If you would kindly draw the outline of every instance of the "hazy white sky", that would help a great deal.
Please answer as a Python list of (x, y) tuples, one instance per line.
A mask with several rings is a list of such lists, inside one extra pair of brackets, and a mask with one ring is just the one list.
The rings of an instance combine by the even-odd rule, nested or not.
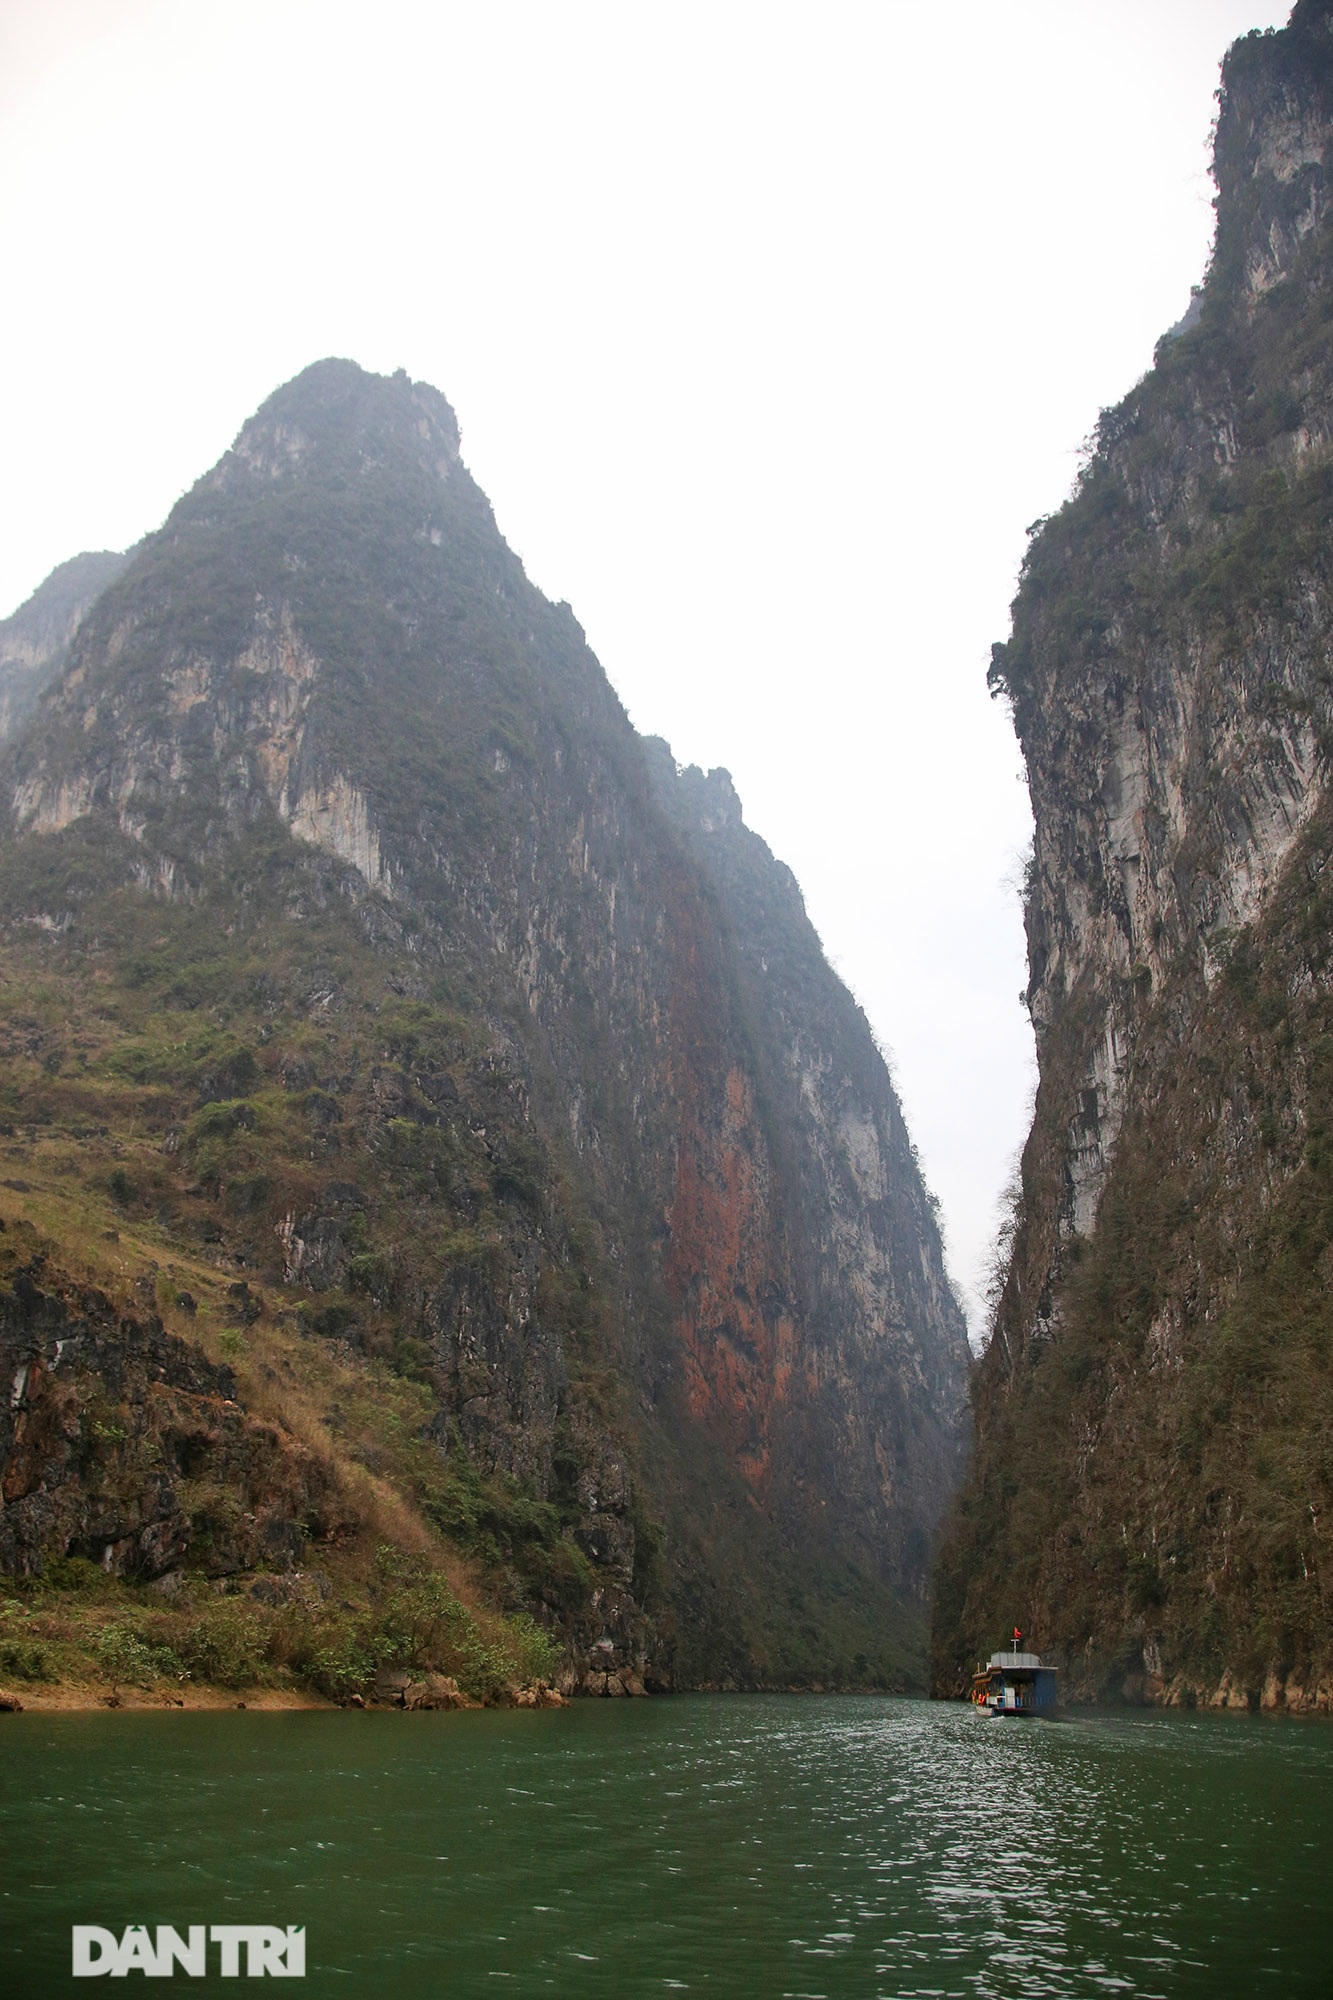
[(943, 1200), (954, 1276), (969, 1292), (985, 1267), (996, 1196), (1024, 1130), (1032, 1070), (1014, 873), (1030, 827), (1015, 742), (983, 684), (991, 640), (1003, 637), (1026, 525), (1064, 498), (1098, 409), (1130, 388), (1202, 274), (1212, 230), (1207, 145), (1219, 59), (1234, 36), (1287, 18), (1270, 0), (765, 0), (468, 0), (0, 0), (0, 266), (5, 272), (1, 614), (78, 549), (125, 546), (156, 524), (276, 384), (328, 353), (431, 380), (457, 408), (468, 462), (537, 584), (571, 603), (639, 728), (668, 736), (680, 760), (731, 769), (751, 823), (795, 870), (830, 956), (863, 1003), (890, 1057), (930, 1182)]

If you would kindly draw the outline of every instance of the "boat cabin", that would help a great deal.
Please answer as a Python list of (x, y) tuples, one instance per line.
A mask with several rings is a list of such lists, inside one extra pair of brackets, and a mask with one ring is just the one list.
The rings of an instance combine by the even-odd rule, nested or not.
[(973, 1678), (973, 1703), (991, 1715), (1028, 1715), (1052, 1712), (1056, 1706), (1056, 1668), (1044, 1666), (1038, 1654), (1014, 1650), (993, 1653), (985, 1669), (978, 1669)]

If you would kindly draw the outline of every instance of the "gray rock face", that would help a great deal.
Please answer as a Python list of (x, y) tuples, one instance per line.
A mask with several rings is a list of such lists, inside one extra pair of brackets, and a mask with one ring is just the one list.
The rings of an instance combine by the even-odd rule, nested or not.
[[(825, 961), (794, 877), (747, 826), (728, 773), (677, 769), (665, 744), (649, 743), (658, 796), (727, 912), (762, 1065), (758, 1084), (789, 1169), (784, 1303), (804, 1321), (806, 1387), (800, 1408), (760, 1408), (739, 1448), (764, 1469), (770, 1491), (794, 1522), (830, 1461), (837, 1463), (837, 1504), (846, 1522), (875, 1520), (882, 1554), (923, 1598), (932, 1532), (958, 1479), (963, 1428), (964, 1339), (959, 1312), (945, 1276), (936, 1220), (891, 1081), (860, 1009)], [(911, 1462), (915, 1499), (911, 1509), (887, 1504), (895, 1466)], [(745, 1329), (732, 1318), (714, 1332), (718, 1348), (744, 1354)], [(925, 1327), (948, 1329), (944, 1340), (923, 1341)], [(923, 1408), (933, 1413), (928, 1430), (917, 1421)]]
[(128, 554), (90, 551), (61, 564), (8, 620), (0, 621), (0, 743), (12, 737), (60, 669), (67, 646), (97, 596), (120, 573), (130, 558)]
[[(931, 1536), (957, 1468), (965, 1335), (900, 1109), (867, 1025), (826, 964), (791, 877), (746, 828), (730, 780), (677, 773), (668, 751), (639, 741), (571, 615), (532, 589), (460, 459), (453, 413), (429, 387), (326, 361), (276, 393), (82, 622), (55, 686), (0, 768), (16, 851), (54, 853), (81, 843), (173, 911), (203, 903), (239, 870), (253, 904), (281, 880), (284, 926), (344, 923), (375, 956), (374, 1011), (390, 996), (429, 1021), (390, 1049), (372, 1022), (338, 1073), (311, 1058), (304, 1029), (317, 1016), (345, 1021), (362, 1003), (338, 969), (300, 995), (302, 1049), (227, 1057), (162, 1145), (217, 1158), (260, 1125), (249, 1096), (280, 1080), (300, 1143), (288, 1200), (256, 1160), (243, 1258), (269, 1282), (340, 1296), (308, 1323), (327, 1339), (369, 1299), (386, 1340), (429, 1375), (438, 1403), (431, 1444), (479, 1478), (522, 1490), (533, 1537), (567, 1524), (566, 1585), (586, 1591), (571, 1645), (605, 1686), (665, 1677), (788, 1681), (811, 1669), (800, 1648), (838, 1647), (843, 1678), (913, 1675)], [(76, 932), (80, 910), (42, 905), (21, 920)], [(201, 1173), (190, 1199), (227, 1198), (217, 1167)], [(441, 1025), (446, 990), (463, 1023), (456, 1036)], [(594, 1665), (589, 1649), (607, 1637), (613, 1664)]]
[(1155, 369), (1098, 426), (1098, 446), (1069, 505), (1036, 533), (991, 684), (1011, 697), (1037, 824), (1025, 909), (1041, 1083), (994, 1340), (977, 1379), (978, 1453), (943, 1565), (935, 1672), (945, 1686), (1016, 1617), (1046, 1650), (1064, 1647), (1072, 1689), (1209, 1700), (1225, 1669), (1240, 1686), (1305, 1685), (1327, 1669), (1327, 1633), (1313, 1609), (1329, 1469), (1311, 1441), (1333, 1403), (1326, 1365), (1309, 1360), (1323, 1309), (1311, 1267), (1322, 1253), (1323, 1040), (1330, 975), (1321, 938), (1333, 719), (1333, 585), (1326, 532), (1333, 509), (1333, 286), (1326, 153), (1333, 130), (1333, 26), (1324, 7), (1300, 5), (1282, 34), (1247, 37), (1228, 55), (1216, 144), (1218, 245), (1192, 320), (1159, 346)]

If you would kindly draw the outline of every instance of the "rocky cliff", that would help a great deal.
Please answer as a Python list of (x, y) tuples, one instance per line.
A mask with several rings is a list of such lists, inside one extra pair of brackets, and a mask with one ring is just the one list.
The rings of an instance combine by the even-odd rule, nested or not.
[(2, 773), (11, 831), (0, 855), (10, 1135), (22, 1216), (61, 1245), (105, 1222), (178, 1339), (214, 1338), (173, 1310), (206, 1266), (255, 1291), (248, 1320), (209, 1292), (243, 1404), (282, 1357), (305, 1404), (288, 1428), (356, 1459), (475, 1569), (499, 1604), (532, 1611), (565, 1645), (574, 1682), (912, 1680), (918, 1658), (929, 1543), (956, 1471), (963, 1341), (934, 1222), (891, 1084), (866, 1024), (827, 966), (790, 875), (746, 828), (725, 774), (679, 773), (665, 747), (637, 739), (571, 613), (533, 590), (462, 462), (453, 412), (433, 389), (326, 361), (277, 393), (87, 612)]
[(103, 588), (121, 571), (129, 557), (107, 551), (87, 552), (61, 564), (11, 617), (0, 622), (0, 743), (13, 735), (57, 672), (65, 652), (84, 615)]
[(1136, 390), (1103, 416), (1073, 499), (1033, 534), (1007, 645), (996, 647), (991, 686), (1009, 696), (1026, 761), (1036, 827), (1025, 905), (1040, 1083), (994, 1336), (974, 1384), (978, 1451), (942, 1563), (935, 1676), (949, 1687), (1017, 1620), (1064, 1663), (1072, 1691), (1244, 1704), (1328, 1705), (1333, 1695), (1329, 1273), (1333, 1270), (1329, 909), (1333, 479), (1333, 237), (1326, 155), (1333, 124), (1333, 27), (1328, 6), (1301, 2), (1284, 32), (1249, 35), (1226, 58), (1216, 138), (1217, 240), (1206, 284)]

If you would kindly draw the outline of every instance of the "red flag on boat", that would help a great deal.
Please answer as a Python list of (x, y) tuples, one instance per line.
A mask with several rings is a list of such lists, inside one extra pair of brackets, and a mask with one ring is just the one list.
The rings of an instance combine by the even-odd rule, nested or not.
[(1022, 1644), (1023, 1634), (1020, 1628), (1015, 1627), (1013, 1632), (1014, 1646), (1014, 1650), (1019, 1650)]

